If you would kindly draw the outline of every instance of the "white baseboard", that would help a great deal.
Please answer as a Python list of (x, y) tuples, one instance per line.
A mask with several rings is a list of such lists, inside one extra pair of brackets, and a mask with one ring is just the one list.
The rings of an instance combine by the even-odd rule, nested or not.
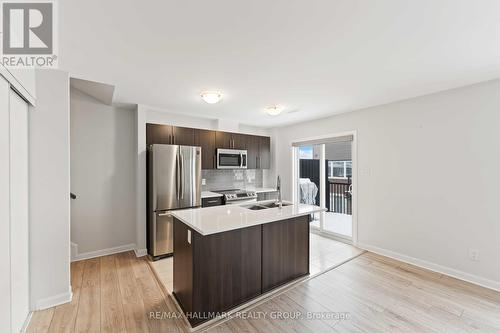
[(134, 249), (134, 250), (136, 257), (140, 257), (148, 255), (147, 254), (147, 249)]
[(71, 302), (73, 293), (69, 291), (64, 293), (63, 293), (43, 299), (36, 301), (34, 310), (43, 310), (49, 308), (66, 303)]
[(32, 317), (33, 312), (31, 311), (30, 311), (27, 316), (22, 327), (20, 331), (20, 333), (25, 333), (28, 327)]
[(125, 244), (127, 245), (123, 245), (111, 248), (82, 253), (76, 253), (72, 259), (72, 261), (77, 261), (94, 258), (128, 251), (135, 250), (136, 246), (135, 244)]
[(432, 271), (465, 281), (483, 287), (497, 291), (500, 291), (500, 282), (492, 280), (472, 274), (451, 268), (430, 262), (402, 254), (389, 250), (358, 242), (356, 247), (384, 256), (410, 264)]

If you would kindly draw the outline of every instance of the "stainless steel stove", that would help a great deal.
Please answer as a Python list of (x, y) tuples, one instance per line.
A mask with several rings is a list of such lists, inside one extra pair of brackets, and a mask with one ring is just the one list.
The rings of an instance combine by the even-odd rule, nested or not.
[(215, 190), (211, 191), (222, 194), (224, 199), (224, 204), (239, 204), (251, 202), (257, 202), (257, 195), (255, 191), (251, 191), (239, 189), (230, 189), (228, 190)]

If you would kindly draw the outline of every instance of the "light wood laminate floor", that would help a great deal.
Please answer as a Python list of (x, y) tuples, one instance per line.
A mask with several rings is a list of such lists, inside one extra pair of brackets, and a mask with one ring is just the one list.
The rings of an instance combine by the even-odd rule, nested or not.
[[(319, 234), (310, 233), (310, 274), (313, 275), (317, 274), (357, 256), (364, 251), (351, 245), (318, 235)], [(169, 257), (151, 263), (158, 279), (164, 287), (165, 293), (166, 291), (169, 295), (173, 289), (173, 258)]]
[(34, 313), (27, 332), (180, 332), (187, 331), (183, 319), (156, 320), (149, 317), (151, 312), (168, 312), (177, 311), (171, 299), (164, 295), (145, 257), (138, 259), (132, 251), (118, 254), (75, 262), (71, 263), (71, 281), (73, 292), (72, 302)]
[[(366, 252), (348, 262), (297, 285), (272, 298), (259, 303), (245, 314), (254, 318), (233, 318), (207, 330), (211, 332), (423, 332), (500, 332), (500, 293), (483, 288), (371, 253)], [(27, 332), (171, 332), (188, 331), (182, 319), (150, 319), (148, 314), (152, 311), (171, 313), (176, 310), (170, 297), (163, 293), (146, 260), (136, 258), (131, 252), (72, 263), (73, 302), (35, 313)], [(320, 318), (314, 320), (306, 319), (309, 314)], [(277, 317), (293, 316), (295, 319)]]

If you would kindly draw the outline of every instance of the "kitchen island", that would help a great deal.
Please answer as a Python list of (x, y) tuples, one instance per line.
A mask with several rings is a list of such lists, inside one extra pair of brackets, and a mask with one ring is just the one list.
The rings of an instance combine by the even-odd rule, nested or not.
[(309, 220), (311, 214), (322, 211), (320, 207), (311, 205), (284, 203), (282, 208), (276, 207), (274, 201), (261, 204), (232, 205), (174, 211), (174, 226), (173, 295), (192, 326), (196, 326), (277, 288), (309, 274)]

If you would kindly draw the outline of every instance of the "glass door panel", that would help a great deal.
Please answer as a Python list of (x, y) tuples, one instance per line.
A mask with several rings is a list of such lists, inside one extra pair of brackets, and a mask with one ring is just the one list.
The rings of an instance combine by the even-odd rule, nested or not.
[(343, 237), (352, 238), (352, 145), (352, 141), (341, 141), (343, 142), (325, 143), (326, 185), (325, 198), (327, 211), (324, 219), (323, 230)]
[(352, 141), (340, 141), (338, 142), (328, 142), (312, 145), (305, 145), (294, 148), (294, 170), (296, 188), (295, 195), (295, 200), (301, 203), (317, 205), (326, 209), (326, 212), (313, 214), (312, 218), (311, 227), (317, 231), (352, 240)]
[[(321, 206), (321, 197), (320, 193), (321, 185), (321, 157), (322, 145), (310, 145), (308, 146), (302, 146), (298, 147), (298, 152), (297, 156), (298, 160), (298, 168), (297, 193), (298, 201), (301, 203), (316, 205)], [(312, 216), (313, 220), (310, 226), (320, 228), (321, 226), (321, 213), (317, 213)]]

